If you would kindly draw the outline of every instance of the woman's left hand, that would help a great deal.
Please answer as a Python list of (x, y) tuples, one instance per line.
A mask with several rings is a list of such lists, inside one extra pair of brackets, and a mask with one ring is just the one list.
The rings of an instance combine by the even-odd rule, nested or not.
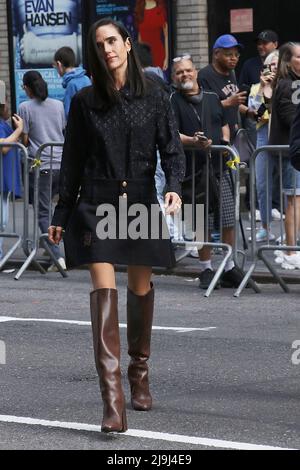
[(172, 215), (177, 213), (181, 210), (182, 203), (181, 199), (177, 193), (173, 192), (167, 192), (165, 196), (165, 203), (166, 215)]

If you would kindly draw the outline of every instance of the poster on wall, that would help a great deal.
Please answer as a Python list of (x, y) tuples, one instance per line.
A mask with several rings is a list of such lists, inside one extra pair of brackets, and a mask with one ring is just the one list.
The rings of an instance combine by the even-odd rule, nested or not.
[(167, 0), (118, 0), (114, 1), (110, 0), (95, 0), (95, 13), (97, 19), (104, 17), (111, 17), (120, 21), (125, 25), (134, 41), (146, 43), (150, 46), (153, 60), (153, 65), (167, 71), (170, 62), (170, 58), (173, 54), (171, 36), (172, 38), (171, 25), (172, 27), (171, 16), (171, 1)]
[(74, 50), (78, 64), (82, 62), (82, 51), (81, 0), (10, 0), (11, 29), (13, 36), (13, 58), (16, 105), (16, 110), (22, 101), (28, 99), (22, 87), (22, 79), (25, 72), (29, 70), (38, 70), (48, 84), (49, 96), (58, 99), (63, 99), (64, 93), (62, 86), (62, 81), (57, 72), (52, 66), (54, 54), (59, 47), (68, 46)]
[(234, 9), (230, 11), (230, 17), (231, 33), (238, 33), (253, 32), (254, 27), (253, 16), (253, 9)]

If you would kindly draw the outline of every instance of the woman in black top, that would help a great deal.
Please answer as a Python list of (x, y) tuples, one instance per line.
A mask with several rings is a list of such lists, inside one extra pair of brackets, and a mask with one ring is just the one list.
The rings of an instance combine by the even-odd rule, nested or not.
[[(159, 148), (167, 183), (165, 202), (168, 213), (175, 213), (181, 207), (180, 190), (185, 171), (184, 156), (178, 132), (167, 95), (156, 86), (145, 81), (128, 33), (122, 24), (108, 18), (96, 22), (91, 28), (88, 41), (89, 62), (94, 85), (79, 92), (73, 99), (69, 116), (62, 162), (60, 182), (60, 196), (49, 231), (50, 240), (59, 243), (64, 232), (67, 266), (74, 267), (84, 263), (89, 265), (94, 290), (91, 294), (91, 312), (96, 366), (99, 376), (104, 407), (102, 432), (126, 432), (125, 402), (121, 384), (120, 361), (120, 344), (118, 324), (117, 299), (114, 264), (128, 264), (127, 330), (128, 352), (131, 358), (128, 373), (131, 390), (131, 403), (135, 410), (150, 410), (152, 400), (149, 390), (147, 361), (150, 354), (150, 342), (153, 312), (154, 292), (151, 280), (151, 266), (173, 266), (174, 256), (169, 236), (162, 232), (162, 219), (159, 227), (151, 215), (159, 211), (155, 188), (156, 148)], [(141, 211), (145, 215), (136, 223), (134, 217)], [(138, 225), (140, 236), (135, 232)]]
[[(280, 49), (277, 73), (274, 84), (274, 90), (272, 102), (272, 113), (270, 134), (269, 145), (289, 145), (292, 124), (296, 114), (300, 85), (300, 43), (289, 42), (283, 45)], [(291, 246), (296, 246), (295, 233), (298, 233), (300, 228), (300, 173), (292, 167), (290, 159), (284, 158), (282, 163), (283, 173), (282, 177), (283, 183), (283, 192), (287, 197), (287, 202), (285, 222), (286, 238), (286, 245)], [(282, 268), (291, 269), (300, 268), (300, 254), (293, 251), (289, 251), (283, 258)]]

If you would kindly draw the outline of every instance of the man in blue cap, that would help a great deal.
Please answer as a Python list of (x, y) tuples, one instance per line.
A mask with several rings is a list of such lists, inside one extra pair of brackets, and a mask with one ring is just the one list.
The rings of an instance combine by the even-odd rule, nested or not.
[(211, 64), (201, 70), (198, 75), (198, 79), (199, 83), (205, 90), (214, 92), (218, 95), (222, 105), (225, 110), (230, 129), (231, 137), (232, 142), (238, 128), (238, 110), (243, 115), (252, 118), (256, 115), (254, 110), (250, 109), (246, 106), (247, 96), (247, 91), (239, 91), (234, 71), (239, 61), (240, 52), (243, 47), (233, 35), (227, 34), (219, 37), (216, 41), (213, 47), (213, 59)]

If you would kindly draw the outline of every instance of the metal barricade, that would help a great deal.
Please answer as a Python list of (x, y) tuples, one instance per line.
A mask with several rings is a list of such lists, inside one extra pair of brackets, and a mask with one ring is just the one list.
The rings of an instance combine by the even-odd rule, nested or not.
[[(250, 206), (251, 214), (251, 264), (242, 282), (233, 296), (239, 297), (256, 268), (258, 261), (262, 261), (275, 279), (286, 293), (289, 293), (289, 288), (273, 266), (264, 254), (265, 252), (284, 251), (300, 251), (300, 246), (296, 245), (297, 237), (297, 225), (296, 206), (295, 202), (296, 196), (296, 181), (294, 181), (293, 195), (294, 199), (294, 235), (295, 245), (289, 246), (283, 245), (284, 238), (283, 219), (284, 208), (283, 191), (283, 173), (284, 159), (289, 150), (289, 146), (270, 146), (268, 145), (255, 150), (250, 160), (250, 192), (251, 202)], [(270, 164), (271, 160), (267, 160), (265, 181), (266, 189), (267, 237), (267, 244), (263, 244), (258, 249), (256, 238), (256, 219), (255, 215), (256, 211), (256, 158), (263, 152), (268, 152), (270, 159), (278, 159), (279, 178), (280, 210), (281, 215), (279, 244), (271, 245), (270, 242), (270, 233), (269, 233), (271, 221), (269, 215), (270, 211), (269, 200), (270, 196), (269, 179)]]
[[(63, 147), (63, 143), (52, 142), (41, 145), (37, 152), (35, 159), (32, 163), (31, 167), (34, 172), (34, 184), (33, 205), (34, 209), (33, 226), (33, 236), (30, 242), (30, 250), (26, 250), (27, 258), (14, 278), (18, 280), (32, 262), (39, 267), (38, 268), (42, 274), (46, 274), (46, 272), (38, 262), (37, 262), (36, 258), (41, 244), (60, 273), (64, 277), (68, 276), (56, 258), (47, 242), (48, 234), (44, 233), (40, 234), (39, 229), (39, 209), (40, 187), (40, 179), (42, 155), (43, 151), (47, 148), (51, 148), (51, 153), (49, 157), (50, 166), (49, 169), (49, 196), (48, 221), (50, 226), (52, 215), (52, 189), (53, 167), (53, 149), (56, 147)], [(29, 174), (27, 170), (27, 178)]]
[[(235, 266), (242, 272), (242, 269), (239, 263), (239, 254), (244, 260), (246, 255), (244, 250), (240, 250), (238, 246), (238, 235), (241, 223), (240, 216), (240, 168), (246, 165), (239, 162), (239, 158), (237, 153), (234, 148), (228, 146), (219, 145), (215, 146), (211, 146), (206, 154), (206, 185), (204, 211), (205, 209), (205, 232), (203, 240), (190, 241), (182, 240), (172, 240), (176, 246), (185, 246), (186, 252), (177, 259), (177, 262), (189, 255), (189, 249), (197, 248), (201, 248), (205, 246), (221, 250), (226, 253), (215, 274), (211, 283), (205, 293), (205, 297), (209, 297), (216, 286), (224, 270), (226, 264), (232, 255)], [(223, 213), (222, 204), (222, 178), (224, 171), (223, 167), (224, 163), (224, 151), (229, 155), (235, 170), (229, 169), (234, 195), (234, 241), (233, 246), (227, 243), (223, 243), (223, 228), (222, 217)], [(221, 242), (211, 242), (209, 239), (209, 193), (210, 181), (209, 176), (211, 152), (218, 153), (220, 165), (219, 176), (220, 185), (219, 190), (219, 226), (221, 237)], [(195, 212), (194, 207), (196, 207), (195, 191), (196, 183), (196, 161), (198, 148), (186, 146), (184, 149), (191, 152), (192, 166), (192, 176), (191, 185), (192, 196), (193, 232), (195, 228), (195, 220), (194, 222)], [(261, 292), (255, 282), (250, 279), (249, 283), (255, 292)], [(241, 231), (243, 229), (241, 224)]]
[[(6, 238), (17, 240), (4, 256), (0, 259), (0, 271), (13, 255), (19, 247), (23, 247), (25, 253), (28, 249), (28, 244), (29, 240), (28, 233), (28, 189), (29, 185), (28, 180), (28, 157), (27, 150), (21, 143), (0, 143), (0, 236), (2, 240)], [(11, 171), (10, 182), (13, 189), (9, 195), (5, 188), (4, 181), (5, 176), (4, 171), (4, 163), (5, 155), (2, 150), (8, 148), (15, 150), (13, 157), (10, 159), (11, 167)], [(23, 212), (23, 217), (20, 224), (17, 219), (16, 198), (17, 170), (23, 177), (19, 184), (22, 186)], [(9, 221), (9, 227), (13, 227), (11, 231), (6, 230)], [(9, 218), (9, 213), (13, 214)]]

